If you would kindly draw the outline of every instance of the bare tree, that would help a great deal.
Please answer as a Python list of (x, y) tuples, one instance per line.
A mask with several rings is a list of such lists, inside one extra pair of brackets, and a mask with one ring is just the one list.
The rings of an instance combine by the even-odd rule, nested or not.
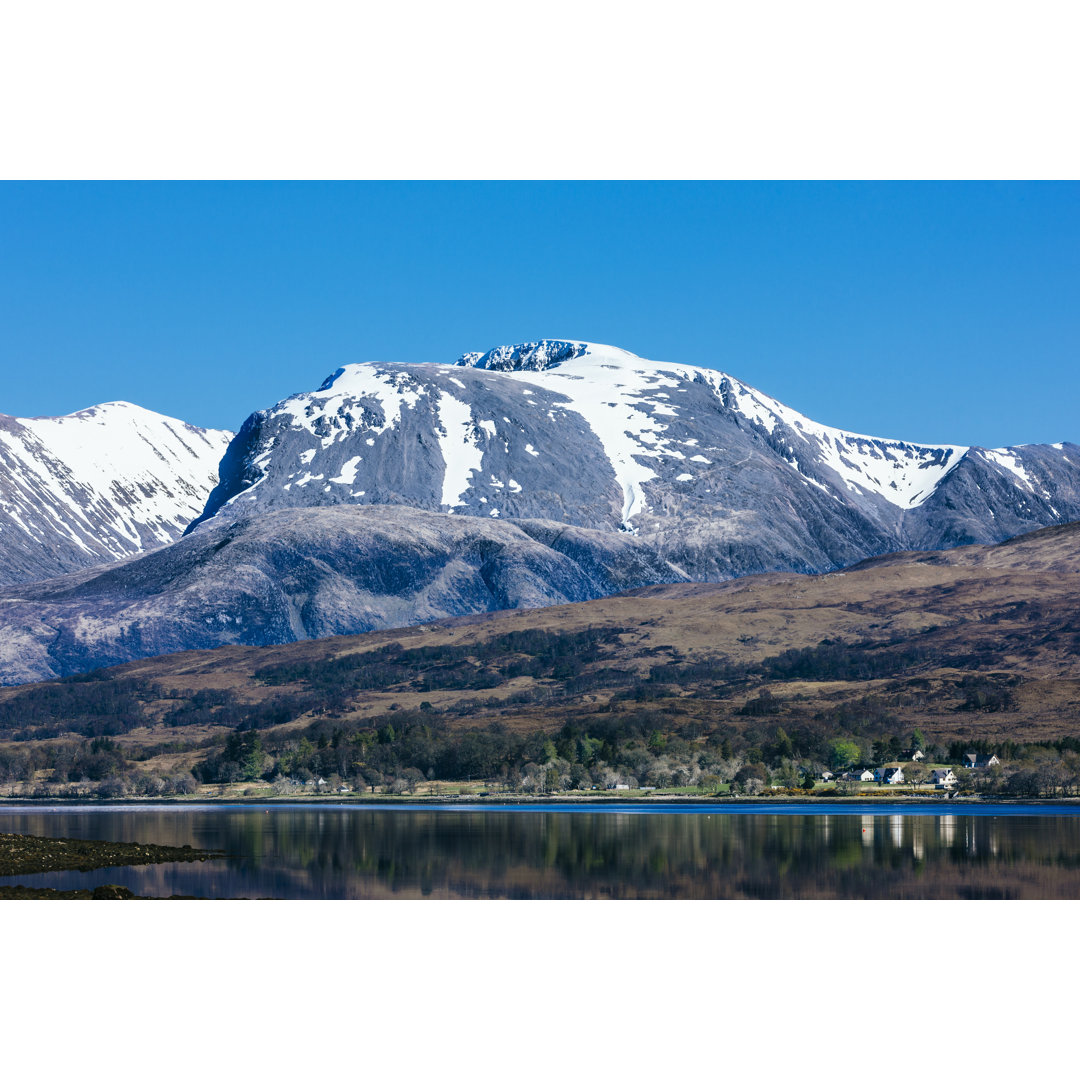
[(905, 765), (904, 772), (905, 781), (911, 786), (913, 792), (921, 785), (925, 784), (929, 777), (929, 770), (924, 766), (918, 763), (912, 763), (909, 767)]

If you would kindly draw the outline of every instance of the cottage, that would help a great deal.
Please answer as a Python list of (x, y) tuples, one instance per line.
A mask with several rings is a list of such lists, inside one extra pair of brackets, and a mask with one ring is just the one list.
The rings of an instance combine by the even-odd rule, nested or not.
[(853, 782), (869, 782), (875, 779), (874, 773), (868, 769), (855, 769), (843, 773), (840, 778), (842, 781)]
[(883, 767), (875, 770), (875, 778), (880, 782), (888, 784), (896, 784), (904, 782), (904, 775), (900, 767)]
[(911, 754), (911, 761), (916, 762), (924, 760), (925, 756), (924, 752), (920, 749), (915, 749)]
[(931, 771), (931, 779), (935, 786), (939, 788), (946, 788), (954, 786), (958, 783), (957, 779), (951, 768), (935, 769)]
[(970, 769), (977, 768), (987, 768), (1000, 764), (1000, 759), (995, 755), (982, 755), (974, 753), (966, 753), (963, 758), (963, 763), (965, 767)]

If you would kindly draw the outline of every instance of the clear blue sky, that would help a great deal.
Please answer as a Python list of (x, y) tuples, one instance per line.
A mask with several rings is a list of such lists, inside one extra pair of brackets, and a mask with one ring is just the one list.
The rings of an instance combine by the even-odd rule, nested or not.
[(1080, 188), (1078, 184), (519, 183), (486, 184), (0, 183), (0, 412), (22, 416), (57, 414), (120, 398), (203, 425), (236, 428), (249, 412), (318, 383), (343, 363), (371, 360), (451, 362), (465, 351), (542, 337), (568, 337), (615, 344), (650, 358), (724, 369), (822, 422), (859, 431), (926, 441), (991, 445), (1080, 439)]

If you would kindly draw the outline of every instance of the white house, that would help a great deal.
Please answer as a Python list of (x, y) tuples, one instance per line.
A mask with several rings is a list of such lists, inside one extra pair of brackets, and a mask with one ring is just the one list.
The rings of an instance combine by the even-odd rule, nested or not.
[(865, 782), (873, 781), (875, 778), (874, 773), (868, 769), (854, 769), (841, 774), (840, 779), (844, 781)]
[(881, 782), (888, 784), (896, 784), (904, 782), (904, 775), (900, 767), (881, 767), (875, 771), (874, 777)]
[(951, 768), (932, 770), (931, 775), (932, 781), (936, 787), (945, 788), (955, 786), (958, 781)]
[(992, 766), (1000, 764), (1000, 759), (995, 755), (982, 755), (974, 753), (968, 753), (964, 755), (963, 763), (966, 768), (988, 768)]
[(915, 749), (911, 755), (911, 761), (916, 762), (924, 760), (925, 756), (924, 752), (920, 749)]

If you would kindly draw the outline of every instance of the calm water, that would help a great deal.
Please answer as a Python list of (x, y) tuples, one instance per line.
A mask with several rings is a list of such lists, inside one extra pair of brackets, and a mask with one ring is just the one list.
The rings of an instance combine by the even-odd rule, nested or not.
[(387, 898), (987, 898), (1080, 899), (1080, 808), (971, 807), (947, 816), (928, 806), (899, 813), (871, 806), (752, 808), (531, 807), (527, 808), (296, 806), (262, 807), (160, 805), (134, 808), (0, 808), (0, 831), (225, 849), (229, 856), (221, 861), (3, 877), (0, 882), (70, 889), (115, 882), (146, 896), (190, 895), (213, 898), (350, 899)]

